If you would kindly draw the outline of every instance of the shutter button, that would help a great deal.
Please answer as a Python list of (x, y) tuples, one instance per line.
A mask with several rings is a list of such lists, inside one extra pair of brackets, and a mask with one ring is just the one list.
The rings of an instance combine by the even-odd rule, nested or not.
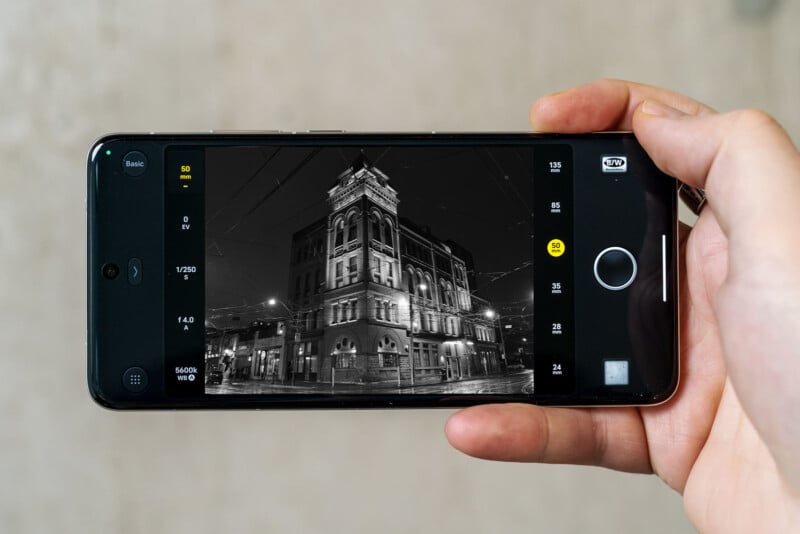
[(633, 255), (626, 249), (619, 247), (609, 247), (599, 253), (594, 262), (594, 275), (598, 283), (603, 287), (609, 290), (618, 291), (626, 288), (631, 285), (637, 274), (637, 264)]

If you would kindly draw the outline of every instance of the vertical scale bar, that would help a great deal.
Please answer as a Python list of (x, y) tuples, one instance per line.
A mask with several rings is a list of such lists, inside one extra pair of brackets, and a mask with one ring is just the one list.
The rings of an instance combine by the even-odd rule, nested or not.
[(574, 249), (573, 226), (573, 156), (570, 145), (554, 144), (536, 145), (534, 152), (534, 210), (535, 216), (534, 257), (534, 395), (569, 395), (574, 389), (574, 279), (573, 268)]
[(203, 395), (204, 390), (204, 346), (205, 338), (204, 315), (205, 298), (204, 207), (204, 153), (202, 149), (169, 149), (166, 154), (165, 183), (165, 316), (165, 381), (167, 396), (177, 397)]

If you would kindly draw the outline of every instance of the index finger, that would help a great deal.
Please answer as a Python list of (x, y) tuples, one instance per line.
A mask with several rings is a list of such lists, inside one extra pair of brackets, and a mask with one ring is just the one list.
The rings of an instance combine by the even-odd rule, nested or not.
[(530, 113), (531, 125), (535, 131), (558, 133), (582, 133), (609, 130), (632, 130), (632, 120), (634, 112), (642, 102), (649, 99), (661, 102), (690, 115), (700, 115), (714, 113), (713, 109), (691, 98), (679, 93), (656, 87), (622, 80), (600, 79), (562, 92), (540, 98), (532, 106)]

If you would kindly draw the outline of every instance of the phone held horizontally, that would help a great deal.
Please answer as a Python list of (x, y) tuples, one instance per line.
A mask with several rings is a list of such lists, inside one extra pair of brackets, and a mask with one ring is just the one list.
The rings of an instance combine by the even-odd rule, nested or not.
[(88, 380), (92, 397), (111, 408), (196, 408), (457, 406), (490, 402), (527, 402), (554, 405), (644, 405), (667, 401), (678, 385), (677, 275), (677, 182), (657, 169), (630, 133), (574, 135), (484, 134), (211, 133), (207, 134), (119, 134), (103, 137), (91, 148), (88, 166)]

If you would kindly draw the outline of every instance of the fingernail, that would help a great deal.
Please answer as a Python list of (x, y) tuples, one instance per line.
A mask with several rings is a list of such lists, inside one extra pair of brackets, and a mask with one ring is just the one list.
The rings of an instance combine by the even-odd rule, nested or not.
[(650, 115), (668, 118), (677, 118), (685, 116), (687, 114), (677, 109), (655, 100), (648, 99), (643, 102), (641, 108), (642, 112)]

